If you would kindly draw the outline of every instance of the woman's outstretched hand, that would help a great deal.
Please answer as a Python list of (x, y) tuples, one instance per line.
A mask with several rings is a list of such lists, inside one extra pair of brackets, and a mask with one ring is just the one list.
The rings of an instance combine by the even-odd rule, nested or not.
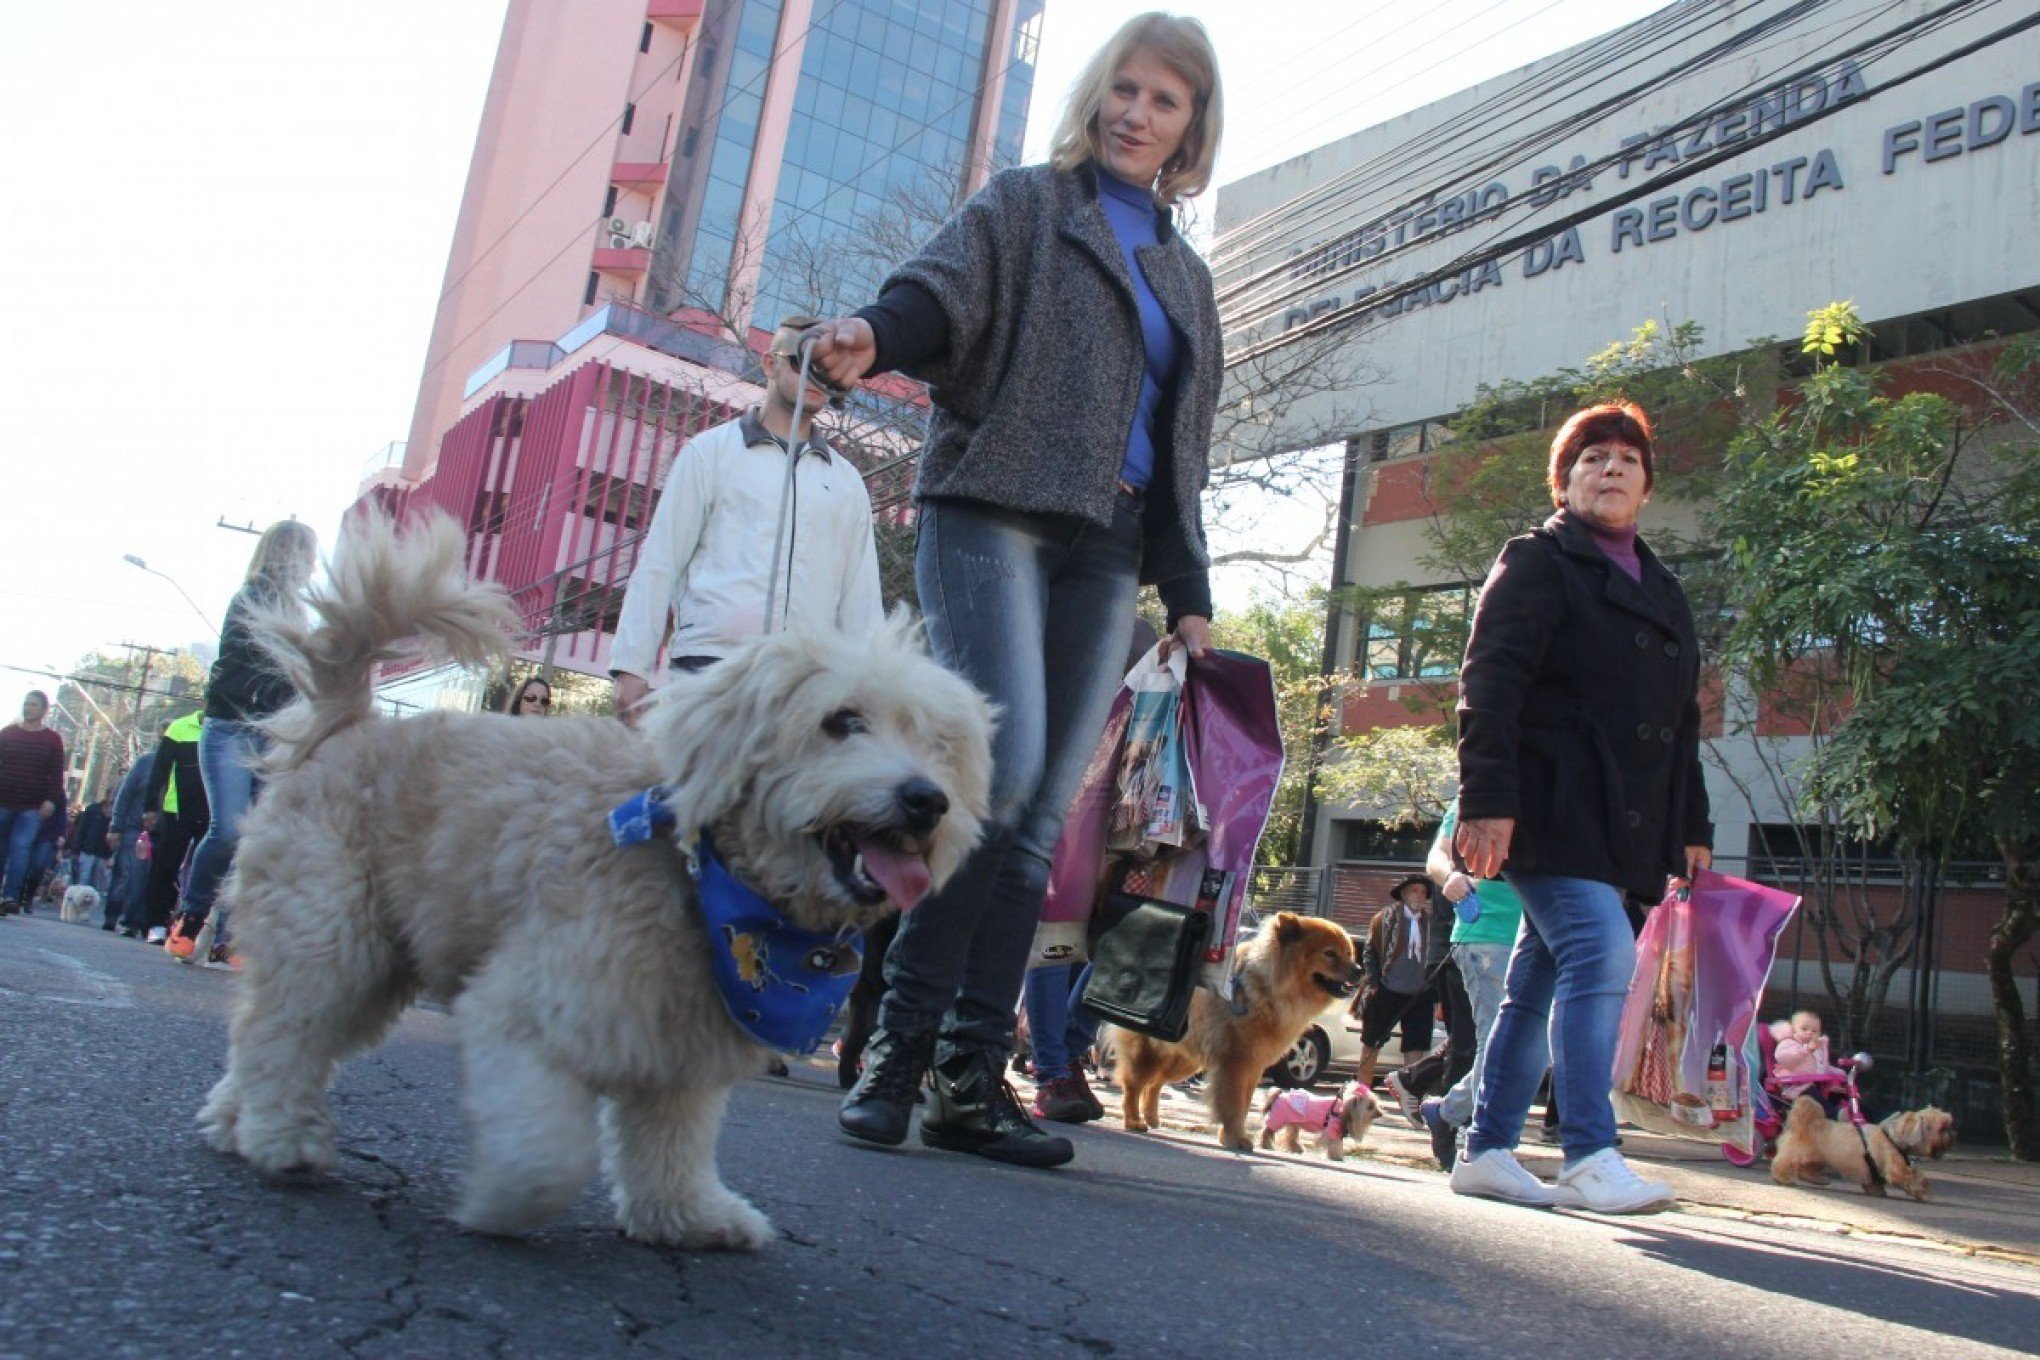
[(820, 322), (803, 333), (802, 343), (812, 342), (812, 365), (823, 373), (834, 386), (846, 389), (855, 385), (869, 372), (877, 357), (875, 334), (869, 322), (855, 316)]

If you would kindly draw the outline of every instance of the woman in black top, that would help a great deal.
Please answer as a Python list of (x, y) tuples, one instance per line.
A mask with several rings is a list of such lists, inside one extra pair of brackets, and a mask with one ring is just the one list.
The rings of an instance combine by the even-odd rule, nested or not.
[[(193, 962), (195, 943), (238, 845), (240, 824), (260, 788), (255, 766), (267, 743), (257, 725), (298, 697), (290, 681), (258, 646), (250, 627), (251, 613), (279, 608), (295, 609), (316, 562), (316, 536), (308, 526), (290, 519), (270, 526), (258, 543), (244, 584), (230, 603), (223, 626), (218, 656), (208, 678), (204, 724), (199, 742), (199, 760), (211, 816), (209, 829), (195, 852), (180, 920), (167, 946), (174, 957)], [(215, 928), (214, 954), (226, 959), (224, 919)]]
[[(1655, 483), (1652, 431), (1640, 408), (1615, 402), (1577, 412), (1553, 439), (1548, 476), (1557, 511), (1537, 530), (1506, 543), (1479, 597), (1461, 676), (1459, 818), (1453, 845), (1471, 877), (1504, 877), (1523, 900), (1524, 917), (1507, 971), (1504, 1004), (1483, 1047), (1474, 1120), (1451, 1180), (1454, 1191), (1524, 1203), (1626, 1213), (1666, 1203), (1670, 1189), (1638, 1177), (1620, 1156), (1609, 1094), (1617, 1028), (1636, 959), (1624, 897), (1656, 902), (1671, 876), (1688, 877), (1711, 862), (1712, 829), (1698, 748), (1700, 663), (1695, 625), (1680, 584), (1637, 534), (1637, 518)], [(1513, 1149), (1543, 1068), (1548, 1031), (1565, 1164), (1555, 1185), (1545, 1185), (1514, 1160)]]

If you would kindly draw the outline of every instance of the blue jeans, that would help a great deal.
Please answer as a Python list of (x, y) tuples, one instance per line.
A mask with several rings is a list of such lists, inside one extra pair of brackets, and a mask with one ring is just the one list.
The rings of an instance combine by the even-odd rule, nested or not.
[(935, 658), (981, 690), (1001, 711), (993, 743), (991, 806), (982, 842), (943, 888), (905, 916), (886, 963), (881, 1025), (895, 1034), (939, 1027), (946, 1041), (1011, 1051), (1016, 1007), (1062, 821), (1100, 738), (1124, 666), (1137, 589), (1141, 534), (1138, 505), (1122, 496), (1110, 530), (1073, 517), (1018, 512), (973, 502), (932, 499), (922, 505), (915, 577)]
[(1482, 1054), (1467, 1155), (1515, 1146), (1543, 1072), (1542, 1046), (1548, 1032), (1555, 1095), (1559, 1103), (1561, 1142), (1569, 1165), (1617, 1143), (1610, 1093), (1619, 1021), (1635, 965), (1635, 943), (1619, 889), (1605, 883), (1561, 876), (1506, 873), (1524, 902), (1524, 921), (1508, 966), (1503, 1003)]
[[(254, 767), (267, 746), (259, 731), (250, 724), (208, 717), (201, 730), (198, 749), (200, 769), (211, 814), (210, 823), (193, 856), (190, 874), (183, 897), (183, 913), (195, 923), (202, 923), (211, 911), (221, 882), (232, 863), (238, 844), (241, 826), (261, 784)], [(226, 929), (224, 913), (215, 930)]]
[[(1513, 946), (1499, 943), (1452, 944), (1451, 955), (1459, 969), (1471, 1009), (1474, 1040), (1471, 1067), (1442, 1097), (1441, 1116), (1455, 1127), (1465, 1127), (1471, 1120), (1479, 1087), (1481, 1057), (1504, 1000), (1505, 976)], [(1535, 1061), (1540, 1070), (1548, 1063), (1547, 1044), (1540, 1034)]]
[(114, 854), (111, 884), (108, 890), (107, 909), (122, 927), (139, 933), (143, 926), (143, 907), (148, 871), (138, 854), (139, 831), (120, 832), (118, 846)]
[(1038, 1083), (1065, 1076), (1081, 1061), (1080, 1055), (1096, 1041), (1097, 1019), (1079, 1003), (1083, 984), (1089, 974), (1089, 965), (1066, 964), (1034, 969), (1026, 974), (1023, 998), (1033, 1044), (1033, 1071)]
[(0, 809), (0, 860), (4, 860), (4, 879), (0, 879), (0, 902), (17, 903), (22, 900), (26, 881), (32, 865), (37, 837), (42, 819), (39, 808), (32, 807), (25, 809)]

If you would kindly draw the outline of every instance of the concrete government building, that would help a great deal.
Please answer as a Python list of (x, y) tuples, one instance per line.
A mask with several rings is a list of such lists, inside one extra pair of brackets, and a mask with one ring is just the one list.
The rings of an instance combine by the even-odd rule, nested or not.
[[(1335, 585), (1412, 583), (1445, 608), (1464, 609), (1479, 581), (1423, 581), (1431, 461), (1478, 387), (1573, 368), (1647, 321), (1701, 323), (1711, 353), (1736, 352), (1758, 337), (1798, 338), (1809, 309), (1850, 299), (1875, 332), (1870, 355), (1902, 383), (1929, 366), (1985, 361), (2010, 336), (2040, 327), (2040, 34), (2031, 4), (1947, 5), (1920, 0), (1682, 0), (1635, 23), (1222, 187), (1213, 258), (1230, 344), (1279, 344), (1336, 327), (1384, 380), (1368, 392), (1377, 418), (1349, 434)], [(1335, 607), (1328, 620), (1328, 661), (1362, 676), (1339, 705), (1343, 731), (1439, 719), (1405, 706), (1419, 679), (1449, 684), (1460, 658), (1434, 656)], [(1757, 742), (1789, 756), (1806, 739), (1782, 719), (1717, 748), (1727, 767), (1708, 772), (1722, 866), (1735, 873), (1767, 827), (1793, 818), (1752, 767)], [(1318, 807), (1309, 858), (1344, 885), (1325, 899), (1335, 907), (1375, 906), (1385, 886), (1369, 867), (1412, 858), (1412, 840), (1385, 836), (1366, 808)], [(1648, 508), (1642, 527), (1697, 525), (1692, 505)], [(1943, 1005), (1988, 1007), (1979, 985)]]

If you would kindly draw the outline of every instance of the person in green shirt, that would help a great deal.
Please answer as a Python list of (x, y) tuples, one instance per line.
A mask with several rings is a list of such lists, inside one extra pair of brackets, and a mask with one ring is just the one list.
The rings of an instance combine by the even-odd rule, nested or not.
[(1473, 1013), (1475, 1044), (1472, 1067), (1444, 1096), (1423, 1100), (1419, 1110), (1441, 1166), (1450, 1171), (1456, 1159), (1458, 1134), (1471, 1120), (1481, 1072), (1482, 1049), (1504, 998), (1504, 979), (1522, 918), (1522, 903), (1515, 890), (1502, 878), (1475, 880), (1461, 870), (1451, 847), (1458, 819), (1458, 799), (1449, 806), (1426, 859), (1426, 871), (1458, 913), (1451, 935), (1451, 957), (1460, 972)]

